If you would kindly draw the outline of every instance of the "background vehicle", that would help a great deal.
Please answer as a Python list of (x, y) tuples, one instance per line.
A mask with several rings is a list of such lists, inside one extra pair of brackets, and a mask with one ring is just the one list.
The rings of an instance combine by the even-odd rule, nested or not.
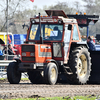
[[(4, 59), (3, 52), (2, 52), (4, 48), (5, 45), (7, 45), (7, 36), (6, 32), (0, 32), (0, 60), (3, 60)], [(13, 34), (9, 32), (8, 33), (8, 42), (12, 42), (11, 41), (9, 36)]]
[[(20, 48), (21, 43), (22, 45), (26, 39), (26, 34), (13, 34), (10, 32), (8, 32), (8, 44), (12, 44), (12, 47), (16, 46), (15, 47), (16, 51), (17, 49), (16, 53), (17, 55), (20, 54), (20, 51), (19, 51), (21, 47)], [(6, 44), (3, 46), (7, 45), (7, 33), (5, 32), (0, 32), (0, 44)]]
[(7, 73), (8, 81), (12, 84), (19, 83), (21, 78), (21, 72), (27, 71), (26, 72), (28, 73), (30, 81), (33, 83), (37, 83), (44, 82), (51, 84), (56, 84), (57, 80), (59, 79), (59, 75), (65, 73), (67, 77), (71, 82), (79, 84), (86, 84), (89, 79), (90, 74), (91, 70), (91, 59), (90, 54), (88, 51), (88, 47), (86, 43), (87, 42), (81, 41), (80, 31), (79, 33), (78, 25), (76, 19), (69, 19), (63, 11), (59, 10), (46, 10), (46, 12), (48, 16), (39, 16), (35, 18), (30, 18), (30, 25), (29, 30), (27, 34), (26, 43), (28, 44), (22, 44), (21, 47), (21, 60), (15, 58), (16, 62), (11, 62), (7, 68)]

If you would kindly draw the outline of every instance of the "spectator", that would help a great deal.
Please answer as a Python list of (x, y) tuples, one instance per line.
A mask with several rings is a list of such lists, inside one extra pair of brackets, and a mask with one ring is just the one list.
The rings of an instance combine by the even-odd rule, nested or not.
[(2, 50), (3, 54), (7, 54), (7, 47), (4, 47), (3, 52)]
[(8, 46), (8, 54), (10, 55), (14, 55), (14, 53), (10, 44)]
[(87, 43), (89, 47), (89, 50), (93, 51), (97, 51), (96, 50), (95, 44), (90, 36), (87, 38)]

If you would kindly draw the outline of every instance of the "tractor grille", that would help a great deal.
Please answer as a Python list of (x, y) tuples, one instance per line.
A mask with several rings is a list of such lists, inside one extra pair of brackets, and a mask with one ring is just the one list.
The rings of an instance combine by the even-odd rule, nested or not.
[(22, 57), (22, 61), (35, 61), (35, 57)]
[[(30, 52), (34, 53), (35, 51), (35, 46), (33, 45), (22, 45), (22, 52), (27, 52), (25, 53)], [(22, 56), (22, 61), (32, 61), (30, 62), (34, 61), (33, 62), (35, 61), (35, 57), (33, 56), (27, 55), (29, 56), (25, 55), (27, 56)]]
[(22, 52), (35, 52), (35, 46), (33, 45), (22, 45)]

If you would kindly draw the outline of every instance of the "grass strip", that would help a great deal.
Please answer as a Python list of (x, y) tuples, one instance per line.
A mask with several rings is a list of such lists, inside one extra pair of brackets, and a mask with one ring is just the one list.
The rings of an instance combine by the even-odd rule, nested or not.
[[(100, 96), (90, 95), (88, 96), (79, 96), (69, 97), (71, 96), (63, 97), (47, 97), (43, 98), (39, 97), (33, 98), (25, 98), (11, 99), (5, 99), (8, 100), (100, 100)], [(4, 100), (2, 99), (0, 99), (0, 100)]]

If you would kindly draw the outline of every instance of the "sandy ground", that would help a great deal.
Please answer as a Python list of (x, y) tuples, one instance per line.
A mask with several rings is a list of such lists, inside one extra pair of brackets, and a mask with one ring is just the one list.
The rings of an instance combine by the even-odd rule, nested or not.
[(21, 81), (20, 84), (9, 84), (7, 80), (3, 80), (5, 81), (0, 81), (0, 100), (1, 98), (4, 99), (19, 98), (26, 98), (41, 97), (53, 97), (60, 96), (58, 97), (63, 96), (61, 97), (69, 96), (84, 95), (82, 96), (89, 95), (95, 96), (100, 95), (100, 85), (76, 85), (64, 84), (58, 83), (55, 85), (38, 84), (31, 84), (30, 81)]

